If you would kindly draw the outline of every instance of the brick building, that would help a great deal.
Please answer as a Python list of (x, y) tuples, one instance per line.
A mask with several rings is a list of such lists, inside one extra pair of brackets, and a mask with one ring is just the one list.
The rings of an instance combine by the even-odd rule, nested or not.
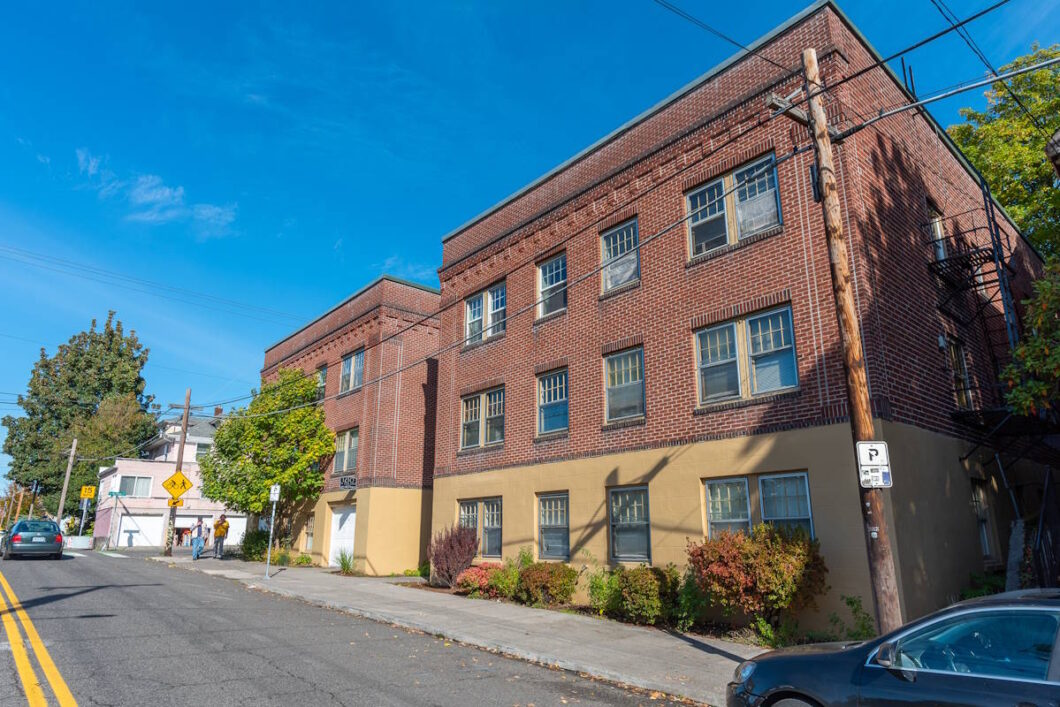
[[(871, 597), (835, 308), (820, 206), (813, 199), (810, 152), (780, 161), (809, 142), (805, 129), (766, 107), (769, 94), (786, 96), (802, 86), (800, 52), (815, 46), (827, 85), (881, 58), (832, 1), (823, 0), (800, 13), (751, 46), (760, 56), (737, 55), (450, 234), (442, 242), (440, 338), (456, 347), (440, 353), (432, 528), (464, 523), (480, 532), (482, 556), (498, 558), (530, 545), (538, 558), (583, 563), (683, 564), (688, 540), (765, 521), (803, 527), (819, 539), (831, 573), (822, 615), (837, 606), (840, 594)], [(916, 617), (954, 597), (973, 573), (1003, 558), (1011, 511), (988, 444), (981, 447), (980, 412), (997, 406), (996, 372), (1007, 354), (998, 342), (1001, 290), (1010, 284), (1014, 300), (1026, 296), (1041, 260), (999, 209), (996, 239), (989, 230), (991, 209), (974, 171), (929, 114), (912, 110), (854, 134), (836, 146), (837, 174), (878, 436), (890, 444), (895, 486), (885, 495), (904, 614)], [(911, 96), (889, 69), (877, 69), (826, 94), (829, 119), (841, 129)], [(980, 254), (997, 245), (1004, 265), (999, 272)], [(979, 311), (972, 319), (944, 310), (941, 303)], [(954, 271), (972, 275), (973, 287), (952, 285)]]
[(419, 566), (424, 561), (431, 506), (431, 483), (434, 459), (437, 364), (432, 355), (438, 348), (438, 291), (385, 275), (266, 350), (262, 377), (269, 380), (281, 366), (299, 368), (317, 377), (327, 424), (336, 434), (336, 452), (328, 467), (323, 494), (298, 522), (297, 548), (312, 555), (316, 563), (336, 565), (340, 551), (352, 552), (358, 570), (373, 575), (388, 574)]

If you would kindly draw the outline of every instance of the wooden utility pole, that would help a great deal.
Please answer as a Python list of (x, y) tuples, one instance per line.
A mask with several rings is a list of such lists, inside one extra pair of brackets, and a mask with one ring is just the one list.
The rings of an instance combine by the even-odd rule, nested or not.
[[(176, 471), (181, 472), (189, 418), (191, 389), (189, 387), (186, 391), (181, 428), (180, 442), (178, 448), (176, 463)], [(163, 552), (163, 556), (172, 556), (173, 549), (176, 515), (176, 506), (170, 506), (166, 533), (165, 538), (165, 546)]]
[[(826, 116), (817, 87), (821, 86), (816, 50), (807, 47), (802, 56), (808, 102), (810, 131), (814, 140), (820, 192), (822, 196), (824, 223), (829, 247), (830, 263), (846, 377), (850, 417), (854, 442), (873, 441), (875, 437), (860, 328), (852, 289), (847, 246), (842, 224), (831, 143)], [(902, 621), (892, 549), (880, 489), (862, 487), (859, 480), (860, 499), (877, 622), (882, 634), (901, 627)]]
[(73, 438), (71, 449), (69, 453), (68, 461), (57, 513), (57, 522), (61, 524), (64, 510), (65, 502), (68, 490), (69, 482), (76, 453), (77, 443), (77, 437)]
[(12, 523), (16, 522), (20, 516), (21, 512), (23, 498), (25, 490), (24, 487), (20, 486), (19, 493), (17, 508), (15, 516)]

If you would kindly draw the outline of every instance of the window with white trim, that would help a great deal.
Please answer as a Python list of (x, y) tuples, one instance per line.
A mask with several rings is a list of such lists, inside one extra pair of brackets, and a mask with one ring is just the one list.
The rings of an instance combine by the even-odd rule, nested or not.
[(568, 386), (568, 373), (566, 368), (544, 374), (538, 377), (538, 433), (543, 434), (562, 431), (568, 429), (569, 421)]
[(796, 386), (798, 381), (790, 307), (749, 317), (747, 321), (752, 392), (756, 394), (771, 392)]
[(148, 498), (151, 494), (151, 477), (125, 476), (121, 476), (119, 483), (119, 491), (123, 492), (127, 497), (134, 498)]
[(928, 207), (929, 215), (929, 224), (933, 254), (936, 261), (941, 261), (947, 259), (947, 245), (944, 219), (942, 215), (934, 204), (929, 203)]
[(465, 300), (465, 345), (481, 341), (503, 333), (506, 328), (506, 284), (502, 282), (472, 296)]
[(603, 291), (605, 292), (639, 279), (639, 236), (637, 219), (633, 220), (605, 232), (601, 236), (603, 266), (602, 273)]
[(478, 501), (460, 501), (459, 506), (458, 523), (460, 527), (471, 528), (478, 534)]
[(711, 326), (695, 332), (699, 396), (699, 404), (703, 405), (776, 392), (796, 387), (798, 383), (797, 361), (790, 306), (752, 315), (744, 319)]
[(763, 522), (792, 530), (800, 530), (810, 537), (814, 536), (807, 474), (803, 472), (759, 476), (759, 490)]
[(708, 523), (708, 537), (714, 537), (720, 532), (749, 532), (751, 527), (750, 507), (747, 478), (737, 478), (709, 480), (705, 482)]
[(475, 500), (463, 500), (458, 502), (458, 525), (474, 530), (479, 540), (479, 548), (478, 555), (482, 557), (500, 557), (502, 553), (502, 501), (499, 497)]
[(501, 443), (504, 439), (504, 425), (505, 405), (504, 388), (501, 387), (463, 397), (461, 403), (461, 448), (465, 449)]
[(322, 364), (317, 370), (316, 374), (317, 386), (316, 392), (317, 400), (321, 400), (325, 397), (327, 370), (327, 364)]
[(650, 561), (650, 526), (648, 506), (648, 492), (645, 486), (635, 488), (616, 488), (609, 491), (610, 550), (612, 559), (618, 561)]
[(566, 252), (542, 263), (538, 267), (538, 317), (542, 317), (565, 310), (568, 302), (567, 275), (567, 265)]
[(741, 397), (736, 324), (732, 322), (702, 330), (697, 335), (699, 361), (700, 403), (703, 404)]
[(356, 427), (336, 434), (336, 449), (334, 457), (334, 463), (333, 474), (356, 471), (359, 442), (359, 428)]
[(707, 253), (776, 227), (782, 223), (776, 167), (774, 157), (770, 155), (700, 186), (686, 194), (688, 221), (689, 254), (693, 257)]
[(643, 348), (635, 348), (605, 357), (606, 397), (606, 420), (611, 421), (640, 417), (645, 414), (645, 401), (643, 355)]
[(340, 394), (361, 388), (363, 384), (364, 360), (365, 351), (362, 349), (355, 352), (344, 356), (341, 363), (340, 386)]
[(539, 539), (538, 556), (542, 559), (568, 560), (570, 556), (569, 523), (569, 493), (557, 493), (543, 494), (539, 496), (539, 525), (538, 529)]

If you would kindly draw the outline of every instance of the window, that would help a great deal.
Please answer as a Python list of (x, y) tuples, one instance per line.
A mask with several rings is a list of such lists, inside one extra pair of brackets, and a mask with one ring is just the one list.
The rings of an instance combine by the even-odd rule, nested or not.
[(986, 490), (986, 482), (980, 479), (972, 479), (972, 507), (976, 517), (979, 536), (983, 558), (988, 558), (992, 556), (990, 534), (990, 516), (988, 508)]
[(307, 519), (305, 527), (305, 541), (303, 550), (306, 554), (312, 552), (314, 539), (315, 523), (315, 515), (310, 515)]
[(604, 292), (639, 279), (638, 221), (634, 220), (601, 235), (603, 263), (603, 288)]
[(564, 369), (543, 375), (538, 378), (538, 434), (545, 434), (568, 429), (569, 420), (568, 399), (568, 371)]
[(461, 448), (466, 449), (486, 445), (501, 443), (504, 438), (504, 420), (505, 408), (504, 387), (490, 390), (462, 398), (461, 419)]
[(322, 400), (325, 396), (327, 369), (327, 365), (326, 364), (318, 368), (316, 373), (317, 383), (317, 391), (316, 389), (317, 400)]
[(693, 256), (711, 251), (728, 243), (728, 230), (726, 216), (723, 180), (720, 179), (687, 195), (692, 245), (691, 251)]
[(551, 559), (568, 560), (570, 556), (569, 529), (569, 498), (567, 493), (558, 493), (539, 496), (539, 557), (543, 559)]
[(688, 193), (685, 200), (688, 213), (690, 252), (693, 258), (781, 225), (780, 207), (776, 168), (772, 155), (719, 178)]
[[(458, 524), (462, 527), (470, 528), (474, 530), (479, 538), (479, 555), (485, 557), (500, 557), (502, 553), (502, 502), (500, 498), (482, 500), (460, 501), (458, 508)], [(481, 529), (479, 525), (480, 516), (482, 520)]]
[(151, 487), (151, 477), (122, 476), (119, 483), (119, 491), (129, 497), (138, 498), (145, 498), (150, 497)]
[(500, 557), (502, 553), (502, 504), (501, 499), (490, 499), (482, 502), (482, 515), (483, 519), (482, 528), (481, 548), (480, 552), (483, 557)]
[(348, 355), (342, 359), (340, 381), (340, 393), (343, 393), (360, 388), (363, 384), (364, 360), (364, 349)]
[(759, 484), (762, 518), (764, 522), (780, 527), (791, 529), (802, 529), (808, 536), (813, 537), (813, 530), (807, 477), (805, 473), (795, 473), (760, 477)]
[(935, 260), (939, 261), (947, 259), (947, 249), (945, 227), (943, 217), (935, 205), (929, 203), (928, 207), (930, 220), (929, 222), (932, 247)]
[(899, 640), (895, 649), (895, 665), (904, 670), (923, 670), (961, 674), (971, 677), (986, 677), (1020, 680), (1046, 681), (1060, 619), (1056, 612), (1043, 610), (1003, 610), (971, 612), (938, 621)]
[(699, 363), (700, 387), (699, 393), (701, 405), (740, 396), (740, 384), (735, 323), (729, 323), (700, 331), (697, 336)]
[(959, 340), (949, 337), (947, 341), (947, 349), (952, 377), (953, 387), (955, 392), (957, 404), (960, 409), (966, 410), (972, 408), (971, 393), (971, 385), (964, 347)]
[(211, 451), (212, 445), (208, 443), (196, 443), (196, 460), (200, 460), (205, 456)]
[(708, 536), (714, 538), (716, 533), (727, 531), (731, 532), (750, 531), (751, 527), (750, 510), (747, 480), (743, 478), (737, 479), (708, 480), (705, 484), (708, 518)]
[(611, 421), (642, 416), (645, 414), (644, 391), (643, 350), (639, 348), (605, 357), (607, 421)]
[(647, 488), (634, 488), (612, 489), (609, 495), (611, 553), (614, 560), (625, 561), (650, 561), (650, 538)]
[(336, 448), (334, 460), (334, 474), (339, 474), (345, 472), (351, 472), (356, 471), (359, 442), (359, 428), (353, 428), (336, 435)]
[(549, 260), (538, 266), (538, 277), (539, 299), (538, 316), (543, 317), (567, 308), (567, 281), (566, 254), (564, 253)]
[(748, 318), (747, 323), (749, 342), (749, 352), (753, 393), (758, 394), (796, 386), (798, 382), (790, 308), (787, 308)]
[(465, 300), (465, 344), (477, 342), (503, 333), (506, 328), (506, 283), (500, 283)]

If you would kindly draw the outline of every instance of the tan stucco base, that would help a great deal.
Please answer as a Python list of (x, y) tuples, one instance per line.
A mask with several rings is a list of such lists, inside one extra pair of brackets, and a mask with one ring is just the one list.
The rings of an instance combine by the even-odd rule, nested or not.
[[(503, 501), (502, 542), (504, 557), (512, 557), (524, 546), (537, 550), (537, 494), (561, 491), (569, 492), (571, 564), (579, 568), (609, 564), (608, 487), (647, 484), (649, 491), (652, 565), (685, 564), (687, 542), (703, 540), (707, 527), (704, 481), (713, 477), (748, 476), (752, 522), (762, 521), (756, 474), (807, 471), (814, 529), (829, 569), (827, 595), (819, 601), (819, 609), (800, 618), (807, 628), (824, 626), (831, 611), (847, 618), (841, 595), (859, 596), (871, 613), (872, 598), (850, 427), (842, 424), (497, 470), (435, 479), (432, 534), (457, 522), (458, 501), (501, 496)], [(969, 472), (958, 458), (970, 446), (965, 442), (905, 425), (877, 422), (877, 429), (892, 449), (895, 490), (884, 494), (890, 526), (894, 532), (901, 597), (907, 619), (941, 606), (967, 584), (970, 572), (983, 570), (975, 517), (971, 509)]]
[[(384, 576), (415, 568), (425, 561), (432, 499), (430, 490), (399, 488), (373, 487), (350, 491), (329, 492), (321, 495), (310, 511), (315, 518), (312, 548), (307, 551), (312, 556), (314, 564), (326, 566), (330, 557), (331, 531), (334, 509), (341, 506), (356, 505), (356, 516), (354, 538), (354, 558), (356, 571), (371, 576)], [(299, 521), (298, 547), (305, 553), (308, 543), (304, 518)]]

